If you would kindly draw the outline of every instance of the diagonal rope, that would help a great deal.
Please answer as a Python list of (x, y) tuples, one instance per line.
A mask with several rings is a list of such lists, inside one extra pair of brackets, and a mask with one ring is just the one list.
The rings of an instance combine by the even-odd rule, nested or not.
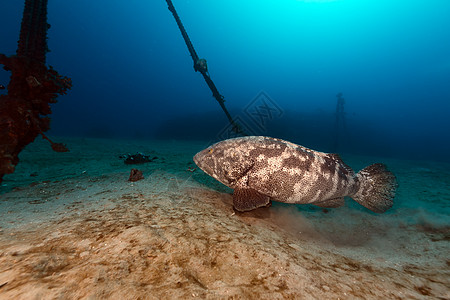
[(182, 35), (194, 63), (194, 70), (200, 72), (213, 94), (213, 96), (218, 102), (225, 114), (231, 125), (234, 132), (238, 134), (246, 135), (240, 125), (232, 118), (225, 105), (225, 101), (223, 96), (219, 92), (217, 88), (212, 80), (209, 75), (205, 59), (200, 59), (196, 52), (190, 39), (175, 9), (171, 0), (166, 0), (169, 9), (173, 15)]

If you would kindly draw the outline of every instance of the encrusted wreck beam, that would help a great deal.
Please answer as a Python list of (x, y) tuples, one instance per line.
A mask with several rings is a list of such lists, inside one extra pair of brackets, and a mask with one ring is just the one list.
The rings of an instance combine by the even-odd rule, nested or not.
[(25, 4), (21, 26), (20, 37), (18, 44), (17, 55), (18, 56), (31, 58), (40, 62), (45, 63), (47, 48), (47, 38), (41, 38), (46, 36), (49, 25), (47, 22), (47, 6), (48, 0), (35, 0), (33, 1), (25, 1)]
[[(50, 67), (45, 66), (46, 55), (48, 51), (47, 44), (47, 31), (49, 27), (47, 20), (47, 0), (26, 0), (24, 8), (19, 41), (16, 55), (8, 56), (0, 53), (0, 64), (4, 64), (4, 69), (11, 72), (7, 95), (0, 95), (0, 183), (5, 174), (13, 173), (19, 160), (18, 156), (25, 146), (32, 142), (40, 133), (45, 139), (49, 139), (42, 133), (50, 129), (50, 118), (46, 116), (51, 114), (50, 103), (56, 103), (57, 94), (65, 94), (72, 84), (70, 78), (63, 77)], [(64, 145), (50, 142), (54, 151), (68, 151)]]

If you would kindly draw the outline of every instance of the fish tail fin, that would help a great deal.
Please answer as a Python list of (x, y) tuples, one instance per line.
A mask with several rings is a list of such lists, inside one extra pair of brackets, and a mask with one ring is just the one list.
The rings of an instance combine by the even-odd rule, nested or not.
[(358, 203), (376, 213), (382, 213), (392, 207), (396, 189), (398, 185), (394, 174), (387, 170), (386, 165), (379, 163), (366, 167), (356, 174), (356, 178), (359, 182), (359, 188), (354, 195), (350, 196)]

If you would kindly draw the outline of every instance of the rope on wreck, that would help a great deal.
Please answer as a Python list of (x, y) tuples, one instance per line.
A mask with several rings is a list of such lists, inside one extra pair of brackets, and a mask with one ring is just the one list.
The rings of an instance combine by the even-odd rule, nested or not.
[(213, 96), (218, 102), (224, 112), (230, 123), (233, 131), (237, 134), (246, 135), (240, 125), (232, 118), (225, 105), (225, 101), (223, 96), (219, 92), (217, 88), (212, 80), (209, 75), (206, 60), (204, 59), (200, 59), (196, 52), (190, 39), (175, 9), (171, 0), (166, 0), (169, 9), (173, 15), (183, 37), (192, 58), (194, 63), (194, 70), (200, 72), (213, 94)]

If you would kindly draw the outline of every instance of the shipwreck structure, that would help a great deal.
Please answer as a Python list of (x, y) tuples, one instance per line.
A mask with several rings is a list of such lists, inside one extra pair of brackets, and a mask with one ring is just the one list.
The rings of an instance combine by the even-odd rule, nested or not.
[(11, 72), (10, 82), (7, 87), (8, 91), (7, 95), (0, 95), (0, 183), (5, 174), (13, 173), (19, 160), (18, 156), (25, 146), (32, 142), (39, 134), (50, 142), (53, 150), (59, 152), (69, 151), (63, 144), (54, 143), (43, 133), (50, 129), (50, 120), (48, 116), (51, 112), (50, 103), (56, 103), (58, 94), (64, 94), (72, 87), (71, 79), (60, 75), (56, 70), (46, 65), (47, 41), (47, 30), (51, 27), (47, 22), (47, 6), (48, 0), (26, 0), (24, 8), (19, 40), (16, 55), (7, 56), (0, 53), (0, 64), (4, 65), (4, 69)]
[(345, 116), (346, 114), (344, 110), (345, 99), (343, 97), (343, 93), (339, 92), (336, 96), (337, 98), (337, 102), (335, 115), (336, 119), (335, 118), (334, 135), (334, 139), (332, 149), (333, 152), (338, 152), (340, 147), (342, 137), (346, 130), (346, 123)]

